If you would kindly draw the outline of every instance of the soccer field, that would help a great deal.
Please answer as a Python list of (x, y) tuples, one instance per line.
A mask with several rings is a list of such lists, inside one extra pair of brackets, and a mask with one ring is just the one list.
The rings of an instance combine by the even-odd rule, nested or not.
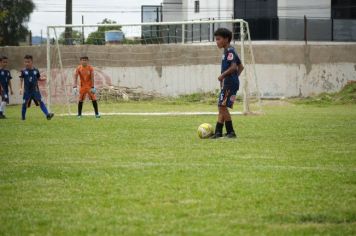
[[(197, 126), (205, 122), (215, 124), (216, 116), (104, 116), (99, 120), (90, 115), (82, 118), (55, 116), (53, 120), (47, 122), (38, 107), (29, 109), (26, 122), (20, 121), (20, 106), (7, 107), (8, 120), (0, 120), (0, 235), (228, 235), (281, 235), (322, 234), (345, 235), (356, 234), (356, 105), (327, 105), (323, 106), (283, 104), (266, 105), (262, 116), (233, 116), (234, 123), (239, 139), (199, 140), (196, 133)], [(216, 106), (200, 104), (160, 105), (142, 102), (119, 105), (118, 111), (214, 111)], [(91, 112), (91, 103), (84, 106)]]

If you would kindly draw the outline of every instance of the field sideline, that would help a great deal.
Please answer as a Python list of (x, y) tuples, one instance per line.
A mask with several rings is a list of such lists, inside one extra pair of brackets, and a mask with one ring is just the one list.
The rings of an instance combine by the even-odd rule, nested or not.
[[(52, 121), (46, 121), (39, 108), (29, 108), (26, 122), (20, 121), (20, 106), (8, 106), (7, 111), (8, 120), (0, 120), (0, 235), (213, 235), (296, 235), (311, 234), (356, 235), (356, 105), (309, 105), (284, 103), (280, 105), (270, 104), (264, 107), (265, 115), (257, 116), (234, 116), (234, 122), (239, 138), (235, 140), (199, 140), (195, 131), (200, 124), (206, 122), (215, 124), (216, 117), (212, 115), (202, 116), (104, 116), (100, 119), (89, 116), (81, 118), (56, 115)], [(120, 105), (118, 112), (214, 111), (215, 106), (204, 104), (169, 104), (159, 105), (147, 102)], [(85, 103), (85, 111), (91, 111), (91, 104)], [(113, 110), (103, 105), (103, 111)]]

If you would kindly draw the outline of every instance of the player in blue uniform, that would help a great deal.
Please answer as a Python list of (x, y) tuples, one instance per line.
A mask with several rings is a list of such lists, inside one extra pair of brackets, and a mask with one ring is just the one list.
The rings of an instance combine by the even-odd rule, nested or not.
[(6, 106), (9, 102), (9, 89), (10, 87), (10, 92), (13, 96), (13, 92), (11, 83), (11, 79), (12, 79), (10, 71), (9, 72), (6, 68), (8, 63), (8, 58), (4, 56), (0, 58), (0, 94), (2, 101), (1, 99), (0, 108), (0, 119), (4, 119), (6, 118), (5, 114), (5, 110)]
[(225, 28), (218, 28), (214, 33), (215, 38), (216, 42), (218, 48), (223, 48), (224, 50), (222, 58), (221, 73), (218, 79), (220, 82), (221, 91), (219, 97), (218, 103), (218, 107), (219, 111), (218, 120), (216, 124), (215, 134), (211, 138), (215, 139), (223, 136), (222, 133), (224, 122), (227, 133), (226, 134), (226, 138), (236, 138), (236, 135), (233, 126), (230, 114), (228, 108), (232, 109), (235, 101), (237, 92), (239, 89), (239, 76), (244, 68), (234, 48), (230, 44), (232, 37), (232, 32)]
[(40, 73), (37, 69), (33, 67), (33, 57), (30, 55), (26, 55), (24, 58), (25, 69), (22, 70), (20, 76), (21, 80), (20, 91), (20, 95), (23, 91), (22, 118), (22, 120), (25, 120), (26, 113), (27, 107), (29, 107), (32, 99), (36, 105), (40, 105), (41, 109), (46, 116), (49, 121), (54, 115), (53, 113), (49, 113), (43, 101), (39, 90), (38, 81), (44, 80), (46, 79), (41, 78)]

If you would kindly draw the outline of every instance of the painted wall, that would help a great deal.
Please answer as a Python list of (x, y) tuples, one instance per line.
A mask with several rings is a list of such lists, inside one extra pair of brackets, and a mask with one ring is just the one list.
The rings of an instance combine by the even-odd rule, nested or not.
[[(220, 63), (222, 51), (218, 50), (215, 45), (170, 45), (145, 45), (79, 46), (61, 46), (62, 61), (65, 69), (62, 73), (58, 68), (57, 54), (52, 47), (51, 81), (50, 85), (52, 96), (52, 102), (64, 102), (67, 98), (71, 99), (72, 75), (75, 67), (78, 63), (80, 55), (86, 52), (95, 68), (96, 87), (100, 88), (104, 86), (121, 86), (133, 88), (139, 88), (144, 91), (157, 93), (166, 96), (174, 96), (199, 92), (213, 91), (219, 88), (217, 78), (220, 72)], [(330, 43), (306, 45), (302, 43), (293, 43), (269, 42), (254, 45), (254, 53), (256, 60), (256, 67), (258, 83), (261, 92), (264, 97), (283, 97), (308, 96), (324, 92), (335, 92), (344, 86), (348, 81), (356, 79), (356, 44), (344, 44)], [(16, 94), (11, 99), (11, 103), (21, 103), (21, 97), (18, 93), (19, 81), (18, 77), (22, 62), (23, 54), (34, 54), (35, 64), (43, 75), (48, 77), (46, 73), (46, 47), (6, 47), (0, 49), (0, 54), (7, 55), (10, 59), (10, 67)], [(46, 81), (40, 84), (42, 93), (46, 98)], [(246, 61), (246, 72), (252, 71), (247, 54)], [(251, 92), (255, 92), (254, 80), (249, 80)], [(243, 85), (245, 77), (240, 78)], [(68, 97), (63, 95), (68, 93)]]

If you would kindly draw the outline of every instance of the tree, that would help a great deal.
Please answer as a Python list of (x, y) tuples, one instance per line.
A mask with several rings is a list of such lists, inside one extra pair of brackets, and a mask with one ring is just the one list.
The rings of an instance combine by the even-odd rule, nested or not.
[[(116, 30), (121, 30), (121, 26), (99, 26), (97, 30), (89, 34), (86, 42), (87, 44), (104, 45), (105, 43), (105, 31)], [(116, 21), (114, 21), (110, 20), (106, 18), (100, 23), (97, 24), (116, 24)]]
[[(76, 30), (72, 30), (71, 35), (71, 36), (70, 40), (72, 44), (77, 45), (82, 44), (83, 42), (83, 37), (82, 32)], [(58, 42), (61, 44), (67, 44), (65, 37), (66, 32), (65, 31), (61, 33), (58, 39)]]
[(3, 46), (7, 45), (12, 46), (18, 46), (20, 41), (25, 39), (28, 34), (27, 27), (23, 24), (29, 21), (29, 15), (34, 11), (35, 6), (32, 0), (1, 0), (0, 3), (0, 45)]

